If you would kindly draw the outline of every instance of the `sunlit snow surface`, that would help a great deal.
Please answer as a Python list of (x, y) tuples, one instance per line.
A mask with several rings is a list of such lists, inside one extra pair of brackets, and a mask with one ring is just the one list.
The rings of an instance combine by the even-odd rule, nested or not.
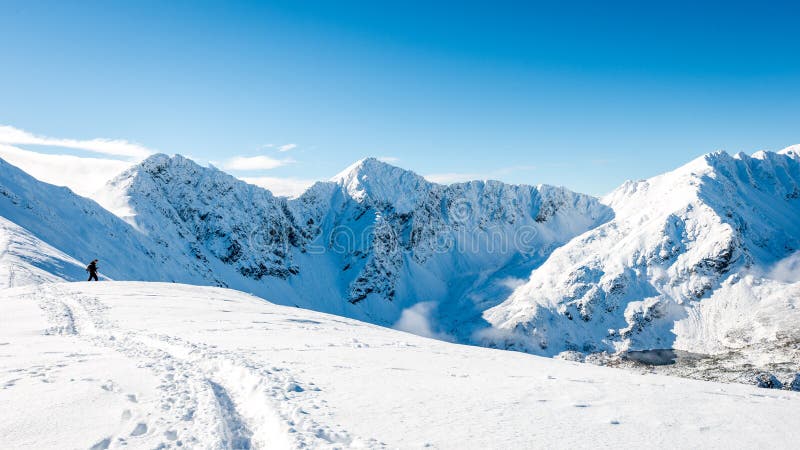
[(800, 439), (800, 393), (648, 375), (509, 352), (446, 343), (321, 313), (276, 305), (236, 291), (167, 283), (103, 282), (46, 284), (4, 290), (0, 296), (0, 435), (4, 448), (334, 448), (595, 448), (599, 447), (792, 448)]

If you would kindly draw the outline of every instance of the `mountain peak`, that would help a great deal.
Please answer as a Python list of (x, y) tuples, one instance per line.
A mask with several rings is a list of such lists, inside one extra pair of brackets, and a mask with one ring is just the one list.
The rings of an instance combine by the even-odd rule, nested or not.
[(432, 184), (419, 175), (411, 171), (397, 167), (373, 157), (367, 157), (356, 162), (332, 178), (331, 181), (340, 185), (345, 193), (352, 198), (360, 202), (369, 199), (380, 202), (388, 202), (396, 205), (400, 205), (400, 209), (414, 204), (420, 192), (427, 191)]
[(201, 168), (199, 164), (194, 161), (179, 154), (169, 155), (162, 153), (158, 153), (151, 155), (139, 163), (136, 167), (148, 170), (158, 167), (169, 166), (173, 167), (178, 166), (182, 166), (196, 168), (194, 167)]
[(789, 156), (793, 158), (800, 158), (800, 144), (796, 144), (788, 147), (778, 152), (780, 154)]
[[(774, 177), (775, 168), (800, 157), (800, 146), (793, 146), (778, 152), (760, 150), (750, 154), (742, 152), (733, 155), (721, 150), (702, 155), (674, 170), (643, 180), (626, 182), (603, 198), (603, 202), (619, 212), (623, 211), (644, 213), (647, 208), (662, 210), (668, 205), (673, 209), (680, 209), (697, 198), (709, 179), (727, 179), (731, 182), (743, 182), (738, 178), (740, 174), (748, 174), (752, 177)], [(647, 200), (644, 207), (637, 202)], [(633, 198), (640, 199), (632, 202)], [(754, 184), (757, 180), (751, 180)], [(657, 202), (651, 199), (659, 199)]]
[[(228, 184), (246, 183), (223, 171), (211, 165), (207, 167), (201, 165), (191, 159), (179, 154), (171, 155), (159, 153), (150, 156), (109, 182), (113, 184), (120, 184), (125, 180), (145, 178), (159, 179), (167, 183), (177, 180), (191, 180), (196, 181), (202, 178), (212, 178)], [(267, 190), (253, 185), (247, 185), (260, 190)]]
[(365, 175), (383, 175), (394, 171), (407, 172), (411, 172), (383, 161), (375, 157), (365, 157), (355, 162), (330, 179), (330, 181), (337, 182), (348, 180)]

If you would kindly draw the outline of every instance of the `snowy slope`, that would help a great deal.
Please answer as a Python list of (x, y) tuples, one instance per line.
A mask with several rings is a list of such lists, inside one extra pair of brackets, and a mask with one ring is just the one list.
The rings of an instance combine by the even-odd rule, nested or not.
[[(85, 272), (74, 267), (78, 264), (83, 267), (92, 259), (100, 258), (100, 271), (109, 278), (195, 282), (205, 282), (203, 268), (191, 261), (176, 261), (169, 251), (155, 244), (122, 220), (92, 201), (74, 194), (70, 189), (51, 185), (40, 181), (0, 159), (0, 216), (3, 220), (2, 239), (8, 242), (25, 242), (28, 249), (15, 253), (17, 274), (23, 261), (31, 265), (25, 269), (41, 274), (42, 269), (54, 277), (69, 280), (84, 280)], [(40, 263), (49, 258), (61, 261)], [(22, 282), (20, 277), (15, 283)]]
[(232, 290), (160, 283), (108, 282), (51, 284), (4, 290), (0, 296), (0, 431), (5, 448), (25, 449), (54, 448), (454, 448), (592, 448), (613, 446), (663, 448), (793, 448), (800, 439), (799, 393), (646, 375), (495, 350), (449, 344), (346, 319), (295, 308), (281, 307)]
[(0, 217), (0, 289), (5, 288), (66, 280), (78, 280), (85, 277), (86, 273), (82, 263), (43, 242), (29, 232), (4, 218)]
[(502, 332), (486, 334), (484, 343), (521, 349), (551, 356), (568, 349), (587, 352), (674, 348), (701, 353), (714, 353), (750, 345), (797, 345), (800, 317), (797, 275), (776, 277), (773, 270), (800, 249), (800, 160), (792, 149), (779, 153), (761, 152), (731, 156), (723, 152), (706, 155), (674, 171), (648, 180), (626, 183), (603, 200), (614, 209), (615, 219), (579, 236), (557, 250), (504, 303), (486, 312), (485, 318)]

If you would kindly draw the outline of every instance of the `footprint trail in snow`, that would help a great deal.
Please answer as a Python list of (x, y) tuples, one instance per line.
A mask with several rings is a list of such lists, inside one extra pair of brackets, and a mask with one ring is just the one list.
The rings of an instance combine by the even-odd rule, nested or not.
[(42, 285), (32, 295), (46, 314), (50, 325), (44, 334), (74, 336), (98, 346), (112, 349), (136, 361), (138, 367), (149, 370), (159, 378), (157, 408), (146, 413), (138, 407), (136, 394), (124, 393), (110, 380), (100, 386), (104, 390), (125, 395), (132, 407), (122, 413), (122, 422), (128, 425), (119, 435), (102, 437), (90, 448), (97, 449), (111, 448), (116, 444), (153, 445), (157, 448), (208, 448), (221, 449), (264, 448), (332, 448), (361, 446), (382, 447), (377, 441), (354, 439), (347, 431), (320, 424), (307, 415), (303, 408), (324, 409), (324, 403), (316, 399), (318, 390), (310, 383), (308, 389), (285, 368), (256, 362), (250, 359), (247, 351), (237, 352), (217, 350), (214, 346), (186, 341), (180, 337), (124, 328), (105, 317), (106, 306), (98, 298), (74, 292), (59, 285)]

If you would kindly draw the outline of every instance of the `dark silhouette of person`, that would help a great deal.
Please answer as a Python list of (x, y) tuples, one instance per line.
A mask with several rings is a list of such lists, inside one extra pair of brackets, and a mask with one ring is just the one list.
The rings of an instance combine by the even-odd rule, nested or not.
[(99, 260), (95, 259), (87, 266), (86, 271), (89, 272), (89, 277), (87, 281), (91, 281), (93, 278), (95, 281), (99, 281), (97, 273), (98, 269), (97, 264), (98, 261)]

